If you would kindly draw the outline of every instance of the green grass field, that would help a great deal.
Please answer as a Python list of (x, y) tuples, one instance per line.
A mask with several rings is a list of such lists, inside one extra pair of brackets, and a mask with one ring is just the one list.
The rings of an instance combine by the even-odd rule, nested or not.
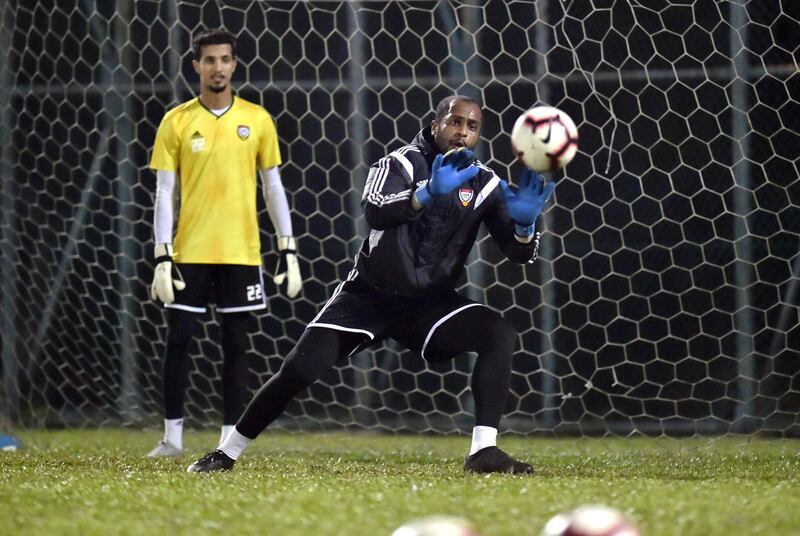
[(470, 440), (466, 437), (401, 436), (358, 434), (299, 434), (265, 433), (251, 446), (231, 473), (208, 475), (186, 474), (185, 469), (190, 462), (216, 445), (216, 434), (195, 432), (186, 433), (187, 454), (182, 459), (148, 459), (143, 456), (161, 437), (156, 431), (100, 430), (22, 432), (25, 450), (0, 454), (0, 534), (159, 534), (386, 535), (408, 519), (434, 514), (458, 515), (472, 520), (485, 536), (537, 535), (548, 518), (557, 512), (587, 503), (604, 503), (624, 510), (646, 535), (800, 534), (800, 442), (791, 440), (703, 439), (684, 440), (662, 439), (576, 439), (560, 440), (502, 437), (499, 445), (513, 454), (532, 461), (538, 472), (528, 477), (465, 475), (460, 468)]

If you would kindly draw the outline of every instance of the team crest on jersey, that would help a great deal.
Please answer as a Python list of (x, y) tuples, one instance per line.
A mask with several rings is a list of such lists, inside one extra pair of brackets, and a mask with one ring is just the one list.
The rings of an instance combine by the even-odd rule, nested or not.
[(244, 140), (248, 138), (250, 134), (250, 130), (249, 126), (245, 125), (239, 125), (237, 128), (237, 134), (240, 138), (240, 139)]
[(472, 189), (467, 187), (461, 187), (458, 192), (459, 198), (461, 202), (464, 207), (468, 206), (471, 200), (473, 199), (474, 193)]
[(195, 131), (191, 137), (191, 152), (199, 152), (204, 149), (205, 139), (199, 131)]

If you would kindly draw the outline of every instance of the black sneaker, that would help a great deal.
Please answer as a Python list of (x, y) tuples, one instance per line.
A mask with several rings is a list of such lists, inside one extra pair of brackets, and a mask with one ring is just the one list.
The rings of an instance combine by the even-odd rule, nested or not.
[(490, 447), (486, 447), (467, 457), (464, 466), (465, 472), (482, 473), (492, 473), (533, 474), (533, 467), (529, 464), (517, 461), (495, 446)]
[(217, 472), (230, 471), (234, 465), (235, 461), (220, 450), (216, 450), (202, 457), (187, 468), (187, 472), (193, 472), (197, 473), (206, 472)]

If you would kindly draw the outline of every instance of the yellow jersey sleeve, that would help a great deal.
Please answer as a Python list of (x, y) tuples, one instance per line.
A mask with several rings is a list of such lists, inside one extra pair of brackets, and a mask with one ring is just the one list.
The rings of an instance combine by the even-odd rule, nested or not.
[(260, 140), (257, 156), (257, 169), (268, 169), (280, 165), (282, 162), (279, 149), (277, 130), (272, 116), (267, 111), (263, 127), (263, 133)]
[(154, 170), (175, 171), (179, 171), (180, 151), (180, 140), (175, 125), (175, 114), (169, 113), (164, 116), (158, 128), (149, 167)]

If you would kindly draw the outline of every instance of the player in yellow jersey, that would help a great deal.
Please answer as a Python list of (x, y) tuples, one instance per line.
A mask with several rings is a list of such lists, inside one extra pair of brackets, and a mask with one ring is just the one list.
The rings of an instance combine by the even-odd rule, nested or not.
[[(257, 173), (262, 182), (262, 190), (269, 216), (276, 230), (281, 258), (273, 280), (280, 286), (286, 281), (286, 293), (291, 299), (300, 292), (302, 284), (286, 194), (278, 170), (281, 160), (274, 120), (264, 108), (233, 95), (230, 82), (237, 65), (235, 37), (222, 29), (204, 31), (193, 38), (194, 68), (200, 78), (200, 95), (166, 113), (157, 131), (150, 167), (157, 172), (157, 189), (154, 212), (155, 243), (154, 254), (156, 265), (151, 291), (152, 299), (162, 301), (167, 309), (167, 342), (163, 373), (165, 438), (148, 456), (169, 456), (182, 454), (183, 403), (188, 376), (190, 346), (198, 316), (212, 299), (221, 315), (223, 419), (221, 437), (225, 437), (243, 411), (247, 398), (247, 322), (252, 311), (266, 308), (261, 263), (260, 233), (257, 216)], [(180, 210), (175, 232), (174, 199), (179, 196)]]

